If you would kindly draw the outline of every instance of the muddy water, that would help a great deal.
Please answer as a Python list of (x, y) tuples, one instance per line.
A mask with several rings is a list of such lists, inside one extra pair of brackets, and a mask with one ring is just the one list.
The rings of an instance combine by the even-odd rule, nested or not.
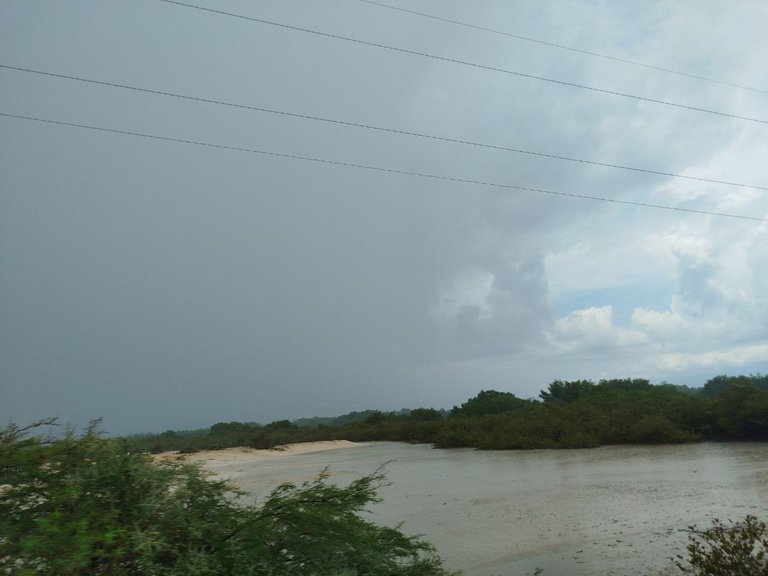
[(691, 524), (708, 525), (713, 517), (738, 519), (749, 513), (768, 518), (768, 444), (708, 444), (648, 447), (610, 447), (588, 450), (510, 452), (506, 451), (438, 450), (427, 446), (392, 443), (372, 443), (351, 448), (300, 455), (267, 462), (241, 463), (227, 472), (231, 479), (261, 500), (281, 481), (303, 482), (328, 465), (333, 479), (341, 483), (371, 472), (386, 462), (386, 474), (392, 484), (379, 491), (385, 501), (373, 507), (371, 514), (376, 522), (393, 525), (403, 521), (404, 532), (424, 534), (437, 548), (449, 568), (463, 570), (467, 576), (491, 576), (524, 575), (542, 567), (544, 576), (649, 575), (675, 573), (670, 557), (683, 550), (687, 539), (684, 529)]

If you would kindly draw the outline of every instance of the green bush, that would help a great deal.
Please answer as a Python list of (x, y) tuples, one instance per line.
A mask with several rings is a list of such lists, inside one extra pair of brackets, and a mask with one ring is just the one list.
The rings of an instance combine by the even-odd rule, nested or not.
[(677, 427), (668, 419), (662, 416), (654, 415), (648, 415), (643, 417), (631, 426), (628, 437), (630, 443), (637, 444), (661, 444), (691, 442), (697, 440), (697, 437), (682, 430)]
[(560, 440), (559, 445), (560, 448), (573, 449), (577, 449), (594, 448), (599, 446), (598, 439), (588, 433), (578, 431), (566, 433)]
[(176, 461), (155, 462), (148, 454), (134, 451), (126, 440), (105, 440), (92, 428), (80, 438), (69, 432), (56, 440), (30, 437), (27, 430), (12, 426), (0, 431), (0, 543), (0, 572), (26, 576), (34, 574), (135, 576), (194, 575), (313, 576), (329, 575), (412, 576), (443, 576), (447, 574), (429, 543), (366, 521), (358, 514), (376, 499), (376, 491), (385, 479), (378, 473), (362, 477), (343, 488), (329, 483), (326, 473), (300, 486), (286, 484), (276, 488), (262, 506), (247, 505), (243, 495), (221, 481), (213, 480), (197, 466)]
[(768, 525), (751, 515), (745, 518), (743, 522), (726, 524), (715, 519), (711, 528), (699, 531), (696, 527), (690, 527), (691, 533), (687, 547), (688, 557), (677, 556), (676, 564), (684, 573), (696, 576), (768, 576)]

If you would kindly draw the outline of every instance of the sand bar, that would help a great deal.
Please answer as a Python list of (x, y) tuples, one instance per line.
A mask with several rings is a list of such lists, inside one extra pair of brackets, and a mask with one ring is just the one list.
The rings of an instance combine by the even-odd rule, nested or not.
[(305, 454), (363, 446), (366, 444), (342, 440), (330, 440), (326, 441), (306, 442), (280, 445), (270, 449), (255, 449), (243, 447), (229, 448), (218, 450), (205, 450), (184, 454), (176, 452), (166, 452), (155, 454), (154, 458), (158, 460), (181, 460), (191, 462), (201, 462), (207, 470), (226, 477), (233, 477), (232, 471), (243, 465), (277, 461)]

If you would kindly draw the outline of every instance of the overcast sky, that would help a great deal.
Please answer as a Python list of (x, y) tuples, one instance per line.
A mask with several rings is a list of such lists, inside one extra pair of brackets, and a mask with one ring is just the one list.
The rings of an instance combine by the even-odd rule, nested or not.
[[(417, 406), (451, 407), (489, 387), (532, 398), (553, 379), (632, 377), (697, 386), (715, 375), (768, 371), (768, 222), (650, 208), (400, 174), (0, 117), (0, 424), (54, 416), (78, 426), (97, 416), (110, 434), (203, 427), (221, 421), (260, 421)], [(394, 6), (751, 88), (714, 83), (460, 26), (354, 0), (195, 0), (199, 6), (491, 67), (752, 118), (763, 123), (668, 106), (428, 58), (152, 0), (0, 0), (0, 64), (275, 110), (619, 165), (765, 187), (768, 182), (768, 42), (768, 4), (762, 0), (581, 1), (387, 0)], [(425, 174), (768, 219), (768, 191), (595, 166), (187, 100), (0, 68), (0, 113)]]

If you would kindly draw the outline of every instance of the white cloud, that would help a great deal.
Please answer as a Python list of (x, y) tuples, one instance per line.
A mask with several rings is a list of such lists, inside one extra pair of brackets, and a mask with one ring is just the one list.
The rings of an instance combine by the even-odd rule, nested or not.
[(654, 338), (667, 338), (678, 335), (682, 332), (687, 329), (687, 322), (680, 314), (674, 311), (660, 311), (641, 308), (636, 308), (632, 314), (632, 325), (638, 329), (644, 331)]
[(634, 347), (647, 341), (646, 335), (636, 330), (619, 327), (614, 324), (612, 306), (606, 305), (601, 307), (595, 307), (573, 311), (568, 315), (555, 321), (549, 340), (557, 352), (575, 352), (583, 350), (593, 352), (599, 351), (604, 354), (620, 352), (627, 347)]
[(677, 372), (695, 369), (710, 369), (714, 371), (739, 370), (739, 367), (753, 363), (764, 363), (768, 357), (768, 343), (756, 343), (742, 346), (734, 346), (726, 350), (713, 350), (689, 353), (678, 353), (660, 354), (656, 360), (660, 368)]

